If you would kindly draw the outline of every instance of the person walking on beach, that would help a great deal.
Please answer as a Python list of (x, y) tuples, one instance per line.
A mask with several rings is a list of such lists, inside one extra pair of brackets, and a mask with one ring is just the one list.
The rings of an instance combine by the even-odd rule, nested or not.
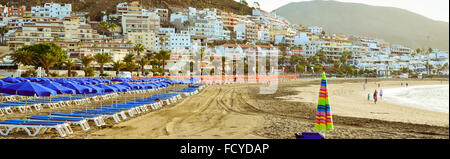
[(363, 88), (364, 92), (365, 91), (365, 87), (366, 88), (364, 83)]
[(374, 102), (376, 105), (377, 99), (377, 95), (378, 93), (376, 89), (373, 95)]
[(370, 93), (368, 93), (368, 97), (367, 98), (369, 102), (370, 100)]
[(408, 83), (406, 83), (406, 87), (408, 87)]
[(380, 99), (381, 101), (382, 99), (383, 93), (382, 88), (379, 93)]

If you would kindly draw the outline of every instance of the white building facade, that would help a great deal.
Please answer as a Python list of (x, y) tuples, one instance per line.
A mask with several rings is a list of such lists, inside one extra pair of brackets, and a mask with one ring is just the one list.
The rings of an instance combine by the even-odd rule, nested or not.
[(71, 4), (63, 4), (63, 5), (55, 3), (46, 3), (42, 6), (35, 6), (31, 7), (31, 13), (33, 17), (55, 17), (61, 19), (62, 19), (65, 17), (70, 17), (71, 15), (72, 8)]

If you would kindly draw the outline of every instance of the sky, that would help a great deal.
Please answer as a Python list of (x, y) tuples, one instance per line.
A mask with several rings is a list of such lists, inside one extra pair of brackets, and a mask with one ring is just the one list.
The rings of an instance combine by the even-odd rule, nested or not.
[[(337, 0), (335, 1), (346, 2), (359, 3), (376, 6), (380, 6), (393, 7), (405, 9), (418, 14), (422, 15), (431, 19), (447, 22), (449, 22), (449, 0)], [(266, 11), (272, 11), (278, 8), (291, 2), (310, 1), (308, 0), (246, 0), (250, 7), (254, 6), (254, 2), (258, 2), (260, 4), (260, 8)], [(239, 2), (241, 0), (234, 0)]]

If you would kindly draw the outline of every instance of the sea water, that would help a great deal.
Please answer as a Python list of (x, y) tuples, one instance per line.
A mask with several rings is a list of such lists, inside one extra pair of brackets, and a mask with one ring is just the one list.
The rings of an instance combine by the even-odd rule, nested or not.
[(449, 85), (428, 85), (424, 86), (412, 86), (399, 88), (395, 88), (383, 90), (383, 100), (393, 103), (417, 108), (422, 109), (441, 112), (449, 113)]

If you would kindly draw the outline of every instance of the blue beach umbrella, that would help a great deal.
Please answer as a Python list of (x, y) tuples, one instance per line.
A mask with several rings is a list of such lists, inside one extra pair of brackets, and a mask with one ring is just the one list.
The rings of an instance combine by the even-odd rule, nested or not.
[(119, 85), (122, 85), (132, 89), (138, 89), (141, 87), (137, 85), (132, 83), (122, 82), (124, 83), (119, 83)]
[(123, 85), (117, 84), (113, 84), (111, 85), (107, 85), (118, 89), (119, 92), (127, 92), (132, 89)]
[(23, 77), (16, 77), (16, 79), (22, 82), (24, 82), (28, 80), (29, 79), (27, 79)]
[(2, 93), (19, 95), (28, 96), (35, 96), (35, 95), (40, 97), (41, 96), (56, 96), (57, 94), (57, 92), (51, 89), (41, 85), (41, 84), (30, 82), (26, 81), (28, 82), (26, 82), (11, 84), (1, 88), (0, 91)]
[(9, 77), (1, 79), (2, 81), (10, 83), (20, 83), (21, 81), (11, 77)]
[(97, 87), (93, 85), (85, 85), (83, 86), (88, 87), (92, 89), (92, 92), (90, 93), (104, 93), (104, 89), (99, 87)]
[(154, 86), (149, 83), (144, 83), (140, 85), (144, 87), (144, 89), (151, 89), (156, 87)]
[(117, 88), (102, 84), (99, 84), (95, 86), (102, 88), (103, 88), (106, 93), (117, 92), (119, 91)]
[(72, 89), (65, 87), (58, 83), (49, 81), (42, 81), (44, 82), (40, 82), (40, 84), (46, 87), (56, 91), (59, 94), (76, 94), (76, 91)]
[(0, 81), (0, 88), (10, 84), (12, 83), (5, 82), (1, 80)]
[(86, 87), (75, 83), (69, 82), (65, 83), (62, 85), (68, 88), (72, 89), (76, 91), (76, 94), (87, 94), (92, 92), (92, 88)]

